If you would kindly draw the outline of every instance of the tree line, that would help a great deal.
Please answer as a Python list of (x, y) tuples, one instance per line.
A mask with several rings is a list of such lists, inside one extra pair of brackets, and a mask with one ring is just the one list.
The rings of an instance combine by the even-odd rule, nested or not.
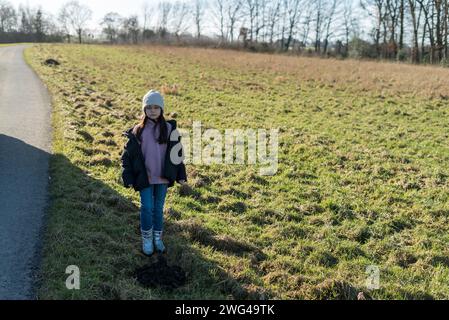
[(115, 12), (108, 13), (99, 21), (100, 33), (89, 29), (93, 13), (90, 8), (75, 1), (63, 3), (55, 17), (39, 9), (21, 5), (16, 9), (8, 0), (0, 0), (0, 42), (23, 42), (27, 41), (46, 42), (52, 41), (79, 42), (106, 42), (114, 44), (125, 43), (135, 44), (153, 42), (218, 46), (241, 48), (254, 51), (277, 51), (311, 55), (387, 59), (419, 63), (448, 64), (448, 38), (449, 0), (209, 0), (187, 0), (174, 2), (162, 1), (152, 6), (145, 4), (140, 8), (135, 8), (141, 13), (125, 17)]

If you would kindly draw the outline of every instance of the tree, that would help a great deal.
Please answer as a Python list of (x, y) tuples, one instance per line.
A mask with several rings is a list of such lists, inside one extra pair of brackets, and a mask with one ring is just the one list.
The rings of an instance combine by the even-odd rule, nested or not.
[(399, 21), (400, 26), (399, 43), (399, 50), (402, 50), (404, 46), (404, 27), (405, 13), (406, 3), (405, 5), (405, 0), (400, 0), (400, 9), (399, 7), (400, 15), (400, 23)]
[(188, 26), (188, 17), (190, 9), (188, 5), (185, 3), (177, 1), (172, 7), (171, 12), (171, 29), (172, 31), (175, 35), (178, 42), (179, 42), (180, 38), (180, 34), (181, 34), (187, 30)]
[(389, 58), (397, 58), (398, 48), (398, 44), (396, 36), (397, 36), (396, 31), (398, 27), (399, 23), (400, 10), (400, 2), (397, 0), (386, 0), (385, 4), (386, 10), (386, 19), (384, 19), (385, 24), (390, 33), (388, 43), (387, 54)]
[(256, 8), (258, 4), (258, 0), (246, 0), (244, 8), (245, 8), (246, 14), (249, 17), (250, 25), (249, 29), (250, 33), (250, 41), (253, 42), (254, 26), (255, 21), (256, 17)]
[(164, 1), (164, 2), (159, 3), (158, 7), (159, 13), (158, 33), (161, 38), (164, 38), (168, 31), (168, 24), (169, 16), (173, 6), (172, 3)]
[(60, 11), (60, 18), (59, 20), (63, 22), (63, 28), (67, 31), (67, 34), (70, 34), (70, 28), (74, 30), (78, 37), (79, 43), (82, 43), (82, 34), (85, 28), (87, 23), (92, 17), (92, 12), (90, 8), (86, 6), (81, 4), (77, 1), (72, 1), (63, 5)]
[(418, 38), (419, 22), (422, 11), (422, 7), (420, 7), (419, 14), (418, 18), (417, 15), (417, 8), (418, 4), (416, 0), (408, 0), (409, 4), (409, 8), (412, 20), (413, 32), (413, 41), (412, 62), (415, 63), (419, 63), (420, 59), (419, 58), (419, 51)]
[(419, 3), (424, 15), (424, 21), (421, 42), (421, 49), (422, 47), (421, 56), (421, 61), (423, 61), (425, 56), (425, 41), (427, 33), (428, 33), (430, 44), (430, 53), (429, 62), (433, 64), (433, 59), (434, 53), (433, 55), (434, 43), (434, 29), (432, 9), (432, 5), (434, 0), (417, 0), (418, 4)]
[(206, 3), (202, 0), (195, 0), (194, 3), (193, 11), (194, 23), (195, 23), (197, 39), (200, 39), (201, 35), (201, 29), (202, 21), (204, 14), (205, 7)]
[(212, 13), (216, 20), (216, 22), (220, 31), (220, 41), (221, 43), (225, 41), (226, 40), (225, 23), (225, 5), (224, 0), (215, 0), (214, 5), (215, 3), (214, 9), (213, 7)]
[[(255, 38), (256, 42), (260, 40), (261, 30), (262, 32), (265, 28), (266, 30), (268, 20), (267, 15), (268, 11), (267, 9), (268, 5), (267, 0), (258, 0), (258, 2), (256, 8), (256, 12), (255, 33)], [(265, 41), (266, 33), (267, 32), (263, 32), (262, 37), (263, 41)]]
[(0, 2), (0, 32), (8, 32), (10, 31), (16, 26), (17, 22), (17, 15), (15, 10), (9, 2), (1, 1)]
[(230, 38), (231, 44), (234, 40), (234, 34), (237, 22), (240, 18), (241, 11), (243, 3), (242, 0), (229, 0), (227, 7), (228, 19), (228, 27)]
[(20, 25), (19, 31), (23, 34), (31, 35), (33, 32), (33, 18), (34, 14), (32, 9), (28, 6), (24, 6), (20, 5), (19, 7)]
[(346, 50), (345, 55), (347, 55), (349, 50), (349, 44), (350, 36), (356, 22), (353, 16), (353, 4), (352, 0), (345, 0), (344, 4), (343, 19), (344, 34), (345, 40), (345, 44)]
[(337, 9), (337, 0), (332, 0), (327, 4), (330, 5), (326, 8), (325, 25), (325, 29), (326, 31), (324, 39), (324, 43), (323, 54), (327, 54), (328, 47), (329, 43), (329, 39), (333, 32), (332, 30), (331, 32), (331, 26), (334, 21), (334, 17), (336, 13)]
[[(375, 26), (372, 32), (372, 37), (374, 41), (376, 48), (378, 58), (381, 54), (380, 40), (381, 38), (381, 29), (384, 24), (385, 18), (386, 17), (385, 10), (385, 0), (361, 0), (360, 3), (361, 6), (368, 14), (371, 17), (375, 20)], [(384, 37), (385, 38), (386, 34)]]
[(308, 41), (311, 28), (311, 24), (313, 19), (313, 7), (310, 5), (309, 5), (304, 9), (306, 10), (304, 22), (303, 20), (302, 25), (302, 37), (301, 44), (305, 46)]
[(122, 37), (124, 37), (126, 41), (132, 40), (130, 41), (135, 44), (139, 43), (138, 42), (139, 36), (139, 23), (137, 15), (133, 15), (128, 18), (123, 19), (122, 22), (123, 26), (123, 30)]
[(315, 52), (320, 54), (321, 50), (321, 37), (323, 20), (322, 16), (323, 4), (323, 0), (316, 0), (315, 3), (316, 16), (315, 23)]
[(214, 4), (211, 9), (213, 17), (215, 18), (215, 22), (219, 31), (220, 42), (222, 43), (226, 41), (231, 43), (234, 42), (237, 26), (238, 21), (242, 18), (243, 14), (243, 8), (244, 0), (215, 0)]
[(275, 0), (277, 1), (271, 3), (271, 5), (268, 10), (268, 26), (269, 42), (272, 46), (274, 38), (275, 34), (275, 28), (278, 23), (279, 23), (280, 17), (280, 12), (282, 0)]
[(45, 40), (43, 41), (54, 42), (60, 42), (63, 40), (63, 36), (60, 29), (57, 24), (54, 16), (42, 10), (43, 22), (43, 27), (45, 36)]
[(71, 28), (69, 18), (69, 14), (67, 8), (63, 6), (60, 10), (57, 19), (62, 31), (65, 35), (68, 43), (71, 43)]
[(109, 12), (111, 13), (106, 14), (100, 24), (103, 26), (103, 32), (108, 38), (111, 44), (116, 42), (117, 40), (118, 31), (123, 19), (119, 14), (114, 12)]
[(302, 0), (284, 0), (284, 5), (286, 10), (287, 16), (287, 34), (288, 36), (287, 41), (285, 44), (284, 50), (287, 51), (289, 50), (291, 44), (294, 37), (295, 32), (295, 28), (298, 24), (301, 14), (300, 8), (303, 4)]
[(42, 10), (40, 9), (39, 8), (35, 16), (33, 23), (36, 39), (38, 42), (42, 42), (45, 38), (44, 24)]

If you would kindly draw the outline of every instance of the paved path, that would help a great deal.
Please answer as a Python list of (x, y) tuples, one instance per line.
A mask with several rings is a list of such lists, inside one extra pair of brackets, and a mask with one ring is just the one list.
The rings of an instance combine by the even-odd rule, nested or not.
[(33, 280), (35, 272), (39, 265), (40, 242), (44, 213), (48, 199), (48, 166), (51, 149), (51, 100), (45, 87), (23, 59), (23, 51), (26, 46), (20, 46), (0, 47), (0, 299), (34, 299)]

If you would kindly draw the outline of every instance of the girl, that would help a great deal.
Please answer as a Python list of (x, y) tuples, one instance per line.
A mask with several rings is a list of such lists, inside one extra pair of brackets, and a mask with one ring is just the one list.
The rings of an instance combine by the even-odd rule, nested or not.
[[(123, 133), (128, 139), (121, 157), (122, 165), (122, 179), (125, 187), (132, 187), (140, 193), (141, 204), (140, 215), (142, 242), (142, 250), (145, 255), (151, 256), (155, 250), (161, 253), (167, 252), (162, 240), (163, 222), (163, 211), (167, 189), (173, 186), (175, 181), (183, 185), (187, 183), (186, 170), (183, 161), (182, 147), (179, 135), (172, 134), (176, 129), (176, 120), (170, 120), (166, 121), (164, 117), (164, 100), (159, 92), (151, 90), (143, 97), (141, 122)], [(176, 156), (172, 154), (172, 149), (175, 145), (179, 151)]]

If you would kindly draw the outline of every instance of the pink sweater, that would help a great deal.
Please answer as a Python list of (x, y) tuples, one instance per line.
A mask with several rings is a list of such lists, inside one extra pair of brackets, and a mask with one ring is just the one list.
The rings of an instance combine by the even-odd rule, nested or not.
[[(159, 126), (157, 126), (155, 131), (155, 122), (149, 119), (146, 124), (142, 132), (141, 138), (142, 140), (141, 147), (143, 155), (145, 160), (145, 164), (150, 184), (167, 184), (170, 182), (168, 180), (162, 177), (162, 175), (164, 168), (165, 156), (167, 148), (167, 144), (159, 144), (157, 140), (159, 136)], [(171, 131), (171, 124), (167, 122), (168, 136), (169, 138)]]

